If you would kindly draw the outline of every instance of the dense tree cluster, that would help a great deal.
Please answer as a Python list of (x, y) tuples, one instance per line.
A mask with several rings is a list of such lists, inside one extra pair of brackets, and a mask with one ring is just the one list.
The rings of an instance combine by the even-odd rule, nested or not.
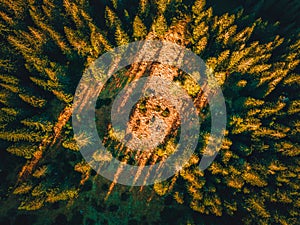
[[(22, 222), (30, 224), (246, 224), (277, 224), (286, 225), (299, 224), (300, 210), (299, 178), (300, 166), (300, 141), (299, 54), (300, 49), (299, 28), (297, 22), (296, 12), (282, 21), (271, 23), (260, 17), (270, 5), (261, 0), (256, 6), (247, 1), (243, 4), (248, 8), (237, 7), (226, 13), (215, 13), (215, 4), (209, 7), (204, 0), (187, 1), (173, 0), (86, 1), (82, 0), (0, 0), (0, 7), (0, 144), (0, 175), (3, 181), (0, 185), (0, 224), (16, 224)], [(167, 181), (139, 188), (116, 185), (97, 175), (82, 158), (74, 137), (71, 121), (73, 96), (78, 83), (85, 68), (102, 54), (117, 46), (144, 39), (156, 39), (173, 41), (190, 49), (202, 58), (221, 86), (226, 102), (228, 120), (225, 139), (216, 159), (206, 171), (199, 171), (198, 164), (209, 137), (210, 125), (210, 116), (207, 103), (200, 105), (200, 113), (203, 120), (198, 146), (188, 165)], [(100, 117), (108, 114), (112, 96), (132, 79), (120, 77), (136, 70), (135, 65), (117, 74), (106, 86), (97, 104), (103, 110)], [(184, 87), (197, 105), (202, 101), (201, 88), (186, 74), (180, 72), (172, 79)], [(160, 158), (173, 147), (169, 141), (157, 154)], [(299, 9), (298, 1), (291, 1), (285, 8), (290, 10)], [(77, 139), (88, 144), (89, 138), (83, 132)], [(113, 150), (119, 150), (117, 141), (111, 140)], [(109, 130), (98, 132), (103, 136), (111, 135)], [(163, 116), (168, 117), (171, 111), (163, 110)], [(139, 111), (146, 107), (139, 104)]]

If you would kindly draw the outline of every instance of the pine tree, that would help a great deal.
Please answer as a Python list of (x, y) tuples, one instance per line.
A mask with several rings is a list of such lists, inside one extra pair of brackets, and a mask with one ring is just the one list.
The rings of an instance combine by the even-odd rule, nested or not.
[(164, 34), (167, 30), (168, 26), (167, 28), (167, 23), (165, 17), (162, 15), (158, 15), (156, 19), (154, 21), (151, 27), (151, 30), (156, 34), (159, 36), (165, 35)]
[(117, 26), (116, 29), (115, 33), (115, 37), (116, 43), (118, 46), (128, 44), (129, 42), (129, 38), (125, 31), (119, 26)]
[(147, 29), (140, 18), (138, 17), (140, 16), (136, 16), (133, 23), (133, 36), (136, 40), (145, 38), (145, 37), (147, 33)]

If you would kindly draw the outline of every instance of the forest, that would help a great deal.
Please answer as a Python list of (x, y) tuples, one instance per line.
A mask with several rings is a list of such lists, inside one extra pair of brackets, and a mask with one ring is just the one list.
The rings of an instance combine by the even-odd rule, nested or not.
[[(300, 1), (294, 0), (121, 0), (0, 0), (0, 215), (0, 225), (7, 225), (169, 225), (300, 225), (300, 77), (300, 26)], [(215, 160), (203, 171), (198, 166), (209, 140), (211, 125), (210, 105), (203, 93), (203, 88), (185, 72), (175, 67), (157, 62), (134, 63), (118, 71), (106, 82), (97, 99), (95, 118), (98, 134), (107, 150), (120, 162), (140, 167), (157, 164), (164, 165), (166, 159), (174, 153), (181, 130), (179, 115), (170, 102), (153, 97), (146, 97), (139, 100), (131, 112), (128, 127), (133, 135), (140, 137), (151, 134), (148, 129), (154, 116), (165, 122), (165, 136), (160, 144), (149, 152), (134, 152), (119, 142), (117, 133), (113, 128), (110, 115), (114, 101), (122, 90), (139, 78), (162, 76), (183, 88), (191, 99), (202, 122), (196, 148), (186, 165), (166, 180), (149, 185), (120, 185), (117, 180), (122, 171), (121, 166), (112, 181), (100, 175), (81, 154), (81, 147), (93, 144), (92, 139), (83, 131), (75, 134), (72, 121), (75, 92), (85, 70), (99, 57), (117, 47), (141, 40), (153, 40), (168, 41), (188, 49), (203, 59), (223, 93), (226, 106), (226, 126), (225, 135)], [(126, 97), (133, 93), (127, 89)], [(88, 98), (88, 92), (81, 94)], [(80, 110), (86, 109), (83, 103)]]

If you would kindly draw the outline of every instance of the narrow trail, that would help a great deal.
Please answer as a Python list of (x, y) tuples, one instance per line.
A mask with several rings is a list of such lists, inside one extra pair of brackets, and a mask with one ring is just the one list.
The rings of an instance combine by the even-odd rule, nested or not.
[(29, 176), (38, 164), (39, 162), (42, 158), (44, 153), (47, 149), (55, 144), (57, 140), (60, 135), (63, 128), (66, 124), (70, 118), (72, 114), (72, 106), (66, 106), (62, 112), (61, 112), (55, 125), (53, 128), (53, 132), (48, 136), (45, 137), (39, 145), (38, 150), (33, 154), (33, 158), (26, 163), (23, 167), (19, 174), (18, 181), (19, 182)]

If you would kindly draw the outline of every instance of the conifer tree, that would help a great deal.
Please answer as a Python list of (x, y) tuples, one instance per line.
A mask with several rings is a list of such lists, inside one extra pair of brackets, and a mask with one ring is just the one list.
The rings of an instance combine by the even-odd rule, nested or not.
[(136, 16), (133, 23), (133, 37), (137, 39), (137, 40), (140, 39), (146, 38), (145, 37), (147, 33), (147, 29), (140, 18), (138, 17), (140, 16)]
[(165, 35), (164, 34), (167, 30), (167, 23), (165, 17), (162, 15), (158, 15), (155, 19), (151, 27), (151, 30), (156, 34), (159, 36)]

